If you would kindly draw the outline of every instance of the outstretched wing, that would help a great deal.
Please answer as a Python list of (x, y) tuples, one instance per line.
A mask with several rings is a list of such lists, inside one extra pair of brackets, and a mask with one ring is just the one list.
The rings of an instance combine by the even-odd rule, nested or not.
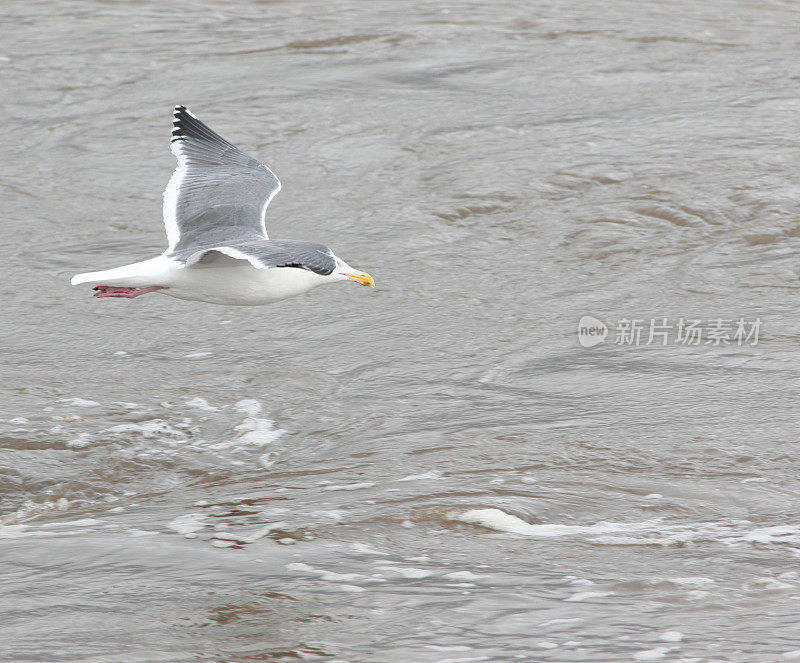
[(330, 248), (321, 244), (297, 240), (269, 240), (262, 239), (248, 242), (240, 242), (219, 246), (206, 248), (190, 253), (186, 251), (174, 253), (174, 257), (188, 267), (198, 264), (209, 264), (217, 261), (221, 255), (240, 260), (246, 260), (259, 269), (268, 269), (278, 267), (290, 267), (306, 269), (321, 275), (329, 275), (337, 268), (337, 261)]
[(177, 158), (178, 164), (164, 192), (163, 215), (169, 246), (165, 254), (184, 252), (241, 241), (263, 240), (267, 238), (265, 217), (268, 204), (281, 188), (279, 180), (270, 169), (240, 150), (220, 136), (189, 112), (185, 106), (177, 105), (174, 110), (171, 150)]

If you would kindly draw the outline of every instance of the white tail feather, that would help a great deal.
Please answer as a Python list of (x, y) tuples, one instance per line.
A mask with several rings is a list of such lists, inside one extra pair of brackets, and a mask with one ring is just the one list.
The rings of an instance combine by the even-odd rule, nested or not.
[(113, 285), (125, 287), (145, 287), (155, 285), (168, 285), (170, 273), (179, 267), (179, 263), (163, 256), (107, 270), (79, 274), (72, 277), (71, 284), (75, 285), (87, 283), (94, 285)]

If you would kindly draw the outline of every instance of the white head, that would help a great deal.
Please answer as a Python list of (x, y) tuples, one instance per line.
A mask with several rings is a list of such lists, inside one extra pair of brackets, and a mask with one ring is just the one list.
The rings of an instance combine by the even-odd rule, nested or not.
[(350, 280), (358, 283), (364, 286), (369, 286), (374, 288), (374, 280), (368, 273), (357, 270), (351, 267), (343, 260), (331, 253), (336, 262), (336, 267), (330, 277), (336, 280)]

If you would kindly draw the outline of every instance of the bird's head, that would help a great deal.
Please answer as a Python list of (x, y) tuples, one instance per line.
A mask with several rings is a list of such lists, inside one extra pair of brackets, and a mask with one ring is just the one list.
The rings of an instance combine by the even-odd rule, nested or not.
[(368, 273), (351, 268), (345, 261), (335, 256), (336, 264), (334, 274), (338, 276), (340, 280), (350, 280), (358, 283), (364, 286), (375, 287), (374, 280)]

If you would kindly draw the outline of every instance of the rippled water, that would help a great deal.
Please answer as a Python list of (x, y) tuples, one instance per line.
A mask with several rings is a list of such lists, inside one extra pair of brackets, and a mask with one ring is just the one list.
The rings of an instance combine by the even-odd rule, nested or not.
[[(798, 5), (786, 2), (545, 3), (395, 2), (110, 3), (74, 1), (5, 6), (0, 45), (5, 162), (0, 178), (4, 229), (0, 461), (1, 660), (15, 661), (311, 661), (456, 663), (474, 661), (781, 661), (800, 658), (800, 509), (797, 502), (798, 290)], [(376, 291), (340, 284), (264, 308), (218, 307), (152, 295), (131, 301), (97, 300), (67, 282), (71, 274), (145, 258), (163, 249), (159, 196), (175, 164), (167, 149), (171, 106), (179, 102), (275, 170), (285, 187), (269, 208), (270, 235), (322, 241), (377, 280)], [(758, 345), (656, 343), (616, 344), (618, 320), (761, 319)], [(610, 327), (606, 343), (587, 349), (578, 344), (578, 319), (591, 314)]]

